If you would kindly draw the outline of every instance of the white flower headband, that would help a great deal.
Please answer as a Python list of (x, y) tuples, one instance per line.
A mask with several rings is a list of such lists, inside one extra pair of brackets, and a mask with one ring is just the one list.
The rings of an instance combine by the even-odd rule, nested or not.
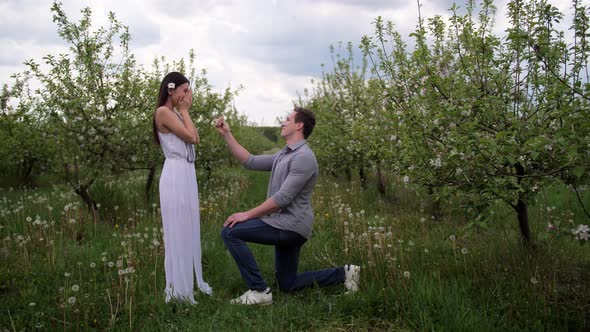
[(169, 82), (167, 87), (170, 89), (175, 89), (175, 83), (171, 82)]

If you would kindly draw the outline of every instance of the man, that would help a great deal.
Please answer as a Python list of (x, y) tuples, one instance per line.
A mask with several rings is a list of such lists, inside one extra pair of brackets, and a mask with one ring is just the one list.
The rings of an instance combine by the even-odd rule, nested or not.
[(314, 217), (311, 205), (311, 197), (318, 175), (317, 161), (306, 140), (312, 132), (315, 125), (315, 115), (309, 110), (296, 107), (281, 125), (281, 134), (287, 144), (282, 150), (272, 155), (252, 155), (235, 140), (227, 123), (221, 117), (215, 120), (216, 129), (224, 138), (234, 157), (249, 170), (271, 171), (269, 186), (266, 201), (250, 210), (232, 214), (225, 222), (221, 233), (224, 243), (236, 262), (240, 272), (249, 289), (241, 296), (231, 301), (235, 304), (272, 304), (272, 292), (263, 279), (255, 259), (245, 242), (250, 242), (275, 246), (275, 275), (280, 291), (287, 292), (296, 291), (316, 284), (321, 287), (334, 284), (343, 283), (350, 293), (357, 291), (360, 278), (360, 267), (353, 265), (301, 273), (297, 272), (301, 247), (311, 236)]

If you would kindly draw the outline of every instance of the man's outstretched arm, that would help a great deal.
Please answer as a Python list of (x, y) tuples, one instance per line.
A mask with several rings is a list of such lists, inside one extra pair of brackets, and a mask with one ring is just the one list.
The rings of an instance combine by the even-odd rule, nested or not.
[(243, 147), (239, 144), (231, 132), (229, 125), (225, 121), (222, 117), (218, 117), (220, 118), (215, 119), (215, 126), (217, 131), (222, 135), (226, 142), (231, 152), (236, 159), (242, 164), (246, 162), (250, 155), (250, 153)]

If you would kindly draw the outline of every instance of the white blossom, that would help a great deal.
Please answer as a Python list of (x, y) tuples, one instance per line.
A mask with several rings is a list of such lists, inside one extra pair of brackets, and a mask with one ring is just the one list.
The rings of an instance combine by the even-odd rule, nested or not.
[(590, 227), (587, 225), (579, 225), (577, 229), (573, 229), (571, 230), (577, 240), (583, 240), (588, 241), (589, 239)]

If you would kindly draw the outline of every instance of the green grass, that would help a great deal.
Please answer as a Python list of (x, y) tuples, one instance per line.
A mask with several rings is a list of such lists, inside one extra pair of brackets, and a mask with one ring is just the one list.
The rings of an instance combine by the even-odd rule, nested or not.
[[(232, 213), (250, 208), (265, 199), (269, 173), (230, 170), (208, 182), (200, 181), (204, 278), (215, 289), (212, 298), (196, 293), (197, 306), (180, 303), (166, 304), (163, 297), (164, 281), (161, 223), (157, 209), (142, 200), (142, 177), (100, 182), (94, 190), (102, 202), (98, 221), (88, 214), (75, 195), (61, 187), (45, 188), (34, 191), (0, 191), (0, 237), (3, 241), (0, 250), (0, 330), (97, 330), (300, 331), (367, 330), (408, 331), (584, 331), (590, 327), (590, 245), (576, 242), (571, 235), (545, 231), (546, 223), (558, 221), (564, 231), (577, 224), (589, 224), (570, 192), (557, 187), (542, 193), (531, 207), (531, 222), (536, 246), (530, 250), (521, 246), (513, 213), (499, 203), (491, 222), (484, 228), (470, 228), (462, 218), (448, 215), (443, 221), (433, 221), (421, 210), (420, 198), (409, 189), (399, 186), (382, 199), (373, 187), (362, 191), (356, 183), (336, 182), (324, 176), (314, 195), (316, 221), (313, 238), (303, 247), (300, 269), (305, 270), (355, 263), (363, 266), (361, 292), (345, 296), (343, 286), (308, 289), (295, 294), (273, 293), (274, 305), (259, 307), (234, 306), (227, 302), (246, 290), (234, 262), (225, 249), (219, 235), (223, 221)], [(251, 245), (263, 274), (273, 289), (277, 289), (273, 278), (274, 252), (271, 246)], [(136, 272), (120, 275), (118, 271), (132, 266)], [(546, 206), (556, 206), (555, 210), (547, 211)], [(75, 296), (75, 304), (67, 302)]]

